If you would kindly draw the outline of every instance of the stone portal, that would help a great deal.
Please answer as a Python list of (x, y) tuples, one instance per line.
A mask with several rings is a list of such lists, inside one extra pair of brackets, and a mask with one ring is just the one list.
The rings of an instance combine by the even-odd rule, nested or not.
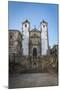
[(37, 57), (37, 49), (35, 48), (33, 48), (33, 57)]

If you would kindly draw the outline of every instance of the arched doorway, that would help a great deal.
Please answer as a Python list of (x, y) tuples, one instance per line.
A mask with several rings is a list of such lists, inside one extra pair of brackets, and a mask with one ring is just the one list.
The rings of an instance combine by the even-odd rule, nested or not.
[(33, 57), (37, 57), (37, 49), (35, 48), (33, 48)]

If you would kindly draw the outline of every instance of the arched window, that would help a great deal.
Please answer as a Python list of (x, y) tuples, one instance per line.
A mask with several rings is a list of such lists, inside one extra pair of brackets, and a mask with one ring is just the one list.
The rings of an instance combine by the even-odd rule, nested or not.
[(45, 25), (42, 26), (45, 27)]
[(27, 27), (27, 24), (25, 24), (25, 27)]

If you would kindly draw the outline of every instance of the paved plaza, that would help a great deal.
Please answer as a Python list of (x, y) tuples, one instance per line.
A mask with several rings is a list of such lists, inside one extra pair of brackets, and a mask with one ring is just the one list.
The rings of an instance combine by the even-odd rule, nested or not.
[(53, 73), (31, 73), (27, 74), (16, 74), (10, 75), (9, 84), (9, 88), (21, 88), (32, 87), (36, 87), (49, 86), (54, 86), (58, 85), (58, 81), (57, 74)]

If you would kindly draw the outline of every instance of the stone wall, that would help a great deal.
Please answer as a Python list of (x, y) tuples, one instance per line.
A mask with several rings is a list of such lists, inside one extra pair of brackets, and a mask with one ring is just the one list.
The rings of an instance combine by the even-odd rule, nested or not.
[[(34, 73), (38, 72), (36, 73), (40, 72), (44, 73), (45, 72), (50, 72), (51, 73), (58, 72), (58, 62), (57, 58), (56, 58), (52, 56), (44, 56), (42, 57), (43, 56), (39, 57), (36, 59), (35, 57), (34, 61), (32, 57), (16, 57), (15, 60), (15, 65), (13, 64), (15, 68), (15, 71), (20, 73), (24, 72), (22, 73), (31, 73), (34, 72)], [(18, 61), (18, 62), (17, 63), (17, 61)]]
[[(13, 62), (13, 61), (16, 57), (17, 56), (18, 58), (18, 54), (20, 57), (22, 54), (22, 37), (21, 33), (17, 30), (9, 30), (9, 60)], [(17, 61), (18, 61), (18, 60), (17, 59)]]

